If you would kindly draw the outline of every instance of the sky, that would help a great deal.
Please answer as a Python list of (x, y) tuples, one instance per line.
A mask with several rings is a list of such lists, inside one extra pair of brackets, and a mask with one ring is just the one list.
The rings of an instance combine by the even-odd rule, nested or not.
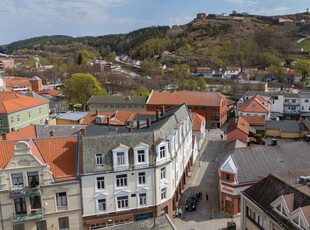
[(8, 44), (12, 42), (34, 37), (48, 35), (67, 35), (75, 37), (86, 36), (94, 36), (110, 34), (126, 33), (137, 29), (155, 25), (180, 25), (188, 23), (200, 12), (211, 13), (224, 13), (229, 14), (234, 10), (238, 12), (246, 12), (251, 14), (268, 15), (279, 15), (303, 12), (310, 7), (310, 1), (306, 0), (0, 0), (0, 45)]

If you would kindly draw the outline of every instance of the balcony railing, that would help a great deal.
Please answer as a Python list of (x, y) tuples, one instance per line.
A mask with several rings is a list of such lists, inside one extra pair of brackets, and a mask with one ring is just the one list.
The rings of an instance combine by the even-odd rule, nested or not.
[(30, 221), (42, 219), (44, 216), (43, 212), (41, 211), (35, 211), (33, 212), (32, 212), (28, 214), (17, 215), (13, 215), (12, 220), (13, 223), (18, 223)]
[(283, 111), (283, 114), (286, 115), (298, 115), (301, 113), (298, 111), (290, 110), (287, 110)]
[(291, 106), (296, 106), (300, 105), (300, 102), (284, 102), (284, 105)]
[(15, 189), (9, 192), (9, 198), (12, 199), (22, 198), (27, 197), (40, 196), (41, 192), (41, 191), (40, 187), (36, 187), (32, 188), (28, 187), (24, 187), (26, 188)]

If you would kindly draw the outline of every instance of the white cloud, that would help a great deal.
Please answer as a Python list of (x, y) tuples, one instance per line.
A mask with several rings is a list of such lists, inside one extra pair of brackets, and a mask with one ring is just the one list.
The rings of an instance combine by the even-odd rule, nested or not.
[(243, 0), (225, 0), (225, 2), (237, 4), (244, 4), (245, 1)]
[(269, 8), (271, 9), (262, 8), (256, 11), (255, 10), (255, 14), (260, 15), (282, 15), (287, 14), (289, 8), (287, 7), (278, 7), (274, 8)]

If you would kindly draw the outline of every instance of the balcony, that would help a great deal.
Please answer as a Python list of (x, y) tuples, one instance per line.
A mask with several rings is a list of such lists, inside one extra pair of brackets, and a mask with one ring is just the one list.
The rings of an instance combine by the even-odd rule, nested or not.
[(9, 192), (9, 198), (12, 199), (23, 198), (27, 197), (40, 196), (41, 192), (41, 191), (40, 187), (35, 187), (29, 188), (31, 187), (24, 187), (26, 188), (16, 189), (15, 189)]
[(32, 212), (28, 214), (14, 215), (12, 218), (12, 222), (15, 223), (20, 223), (30, 221), (42, 219), (44, 216), (43, 212), (42, 211), (42, 210), (38, 211), (32, 211)]
[(284, 102), (284, 105), (287, 106), (299, 106), (300, 104), (300, 102)]
[(300, 113), (300, 111), (295, 111), (297, 110), (293, 111), (295, 110), (286, 110), (282, 112), (284, 113), (282, 114), (287, 115), (299, 115)]

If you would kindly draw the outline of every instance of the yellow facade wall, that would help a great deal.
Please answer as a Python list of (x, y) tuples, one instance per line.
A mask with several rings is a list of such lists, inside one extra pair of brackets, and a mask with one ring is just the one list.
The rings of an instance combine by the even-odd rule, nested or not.
[(82, 123), (82, 120), (74, 121), (60, 119), (56, 118), (56, 124), (59, 125), (78, 125)]
[(279, 130), (273, 130), (271, 129), (267, 130), (266, 128), (266, 136), (279, 136), (280, 138), (281, 134), (281, 131)]

